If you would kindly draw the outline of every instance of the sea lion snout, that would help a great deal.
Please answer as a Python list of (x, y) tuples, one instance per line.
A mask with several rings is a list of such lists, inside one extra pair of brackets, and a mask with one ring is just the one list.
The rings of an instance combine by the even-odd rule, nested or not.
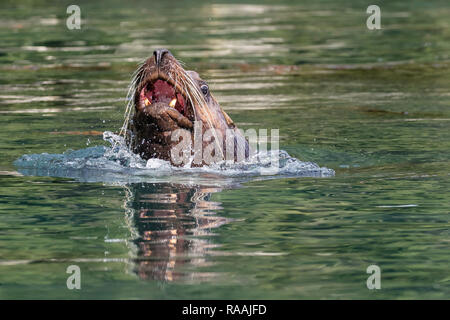
[(158, 66), (160, 65), (162, 60), (166, 54), (170, 54), (171, 55), (170, 51), (166, 49), (162, 48), (163, 49), (158, 49), (153, 52), (153, 54), (155, 61), (156, 66)]

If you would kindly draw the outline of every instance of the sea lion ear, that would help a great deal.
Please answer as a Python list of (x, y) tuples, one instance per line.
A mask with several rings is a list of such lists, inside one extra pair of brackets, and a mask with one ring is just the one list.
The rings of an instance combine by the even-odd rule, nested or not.
[(190, 71), (186, 71), (192, 79), (193, 79), (197, 81), (201, 80), (201, 79), (198, 73), (194, 71), (188, 70)]

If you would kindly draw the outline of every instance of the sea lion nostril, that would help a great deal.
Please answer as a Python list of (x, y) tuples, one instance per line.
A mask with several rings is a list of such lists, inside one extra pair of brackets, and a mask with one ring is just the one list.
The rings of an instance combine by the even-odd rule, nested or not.
[(155, 60), (155, 64), (158, 65), (160, 64), (162, 60), (164, 55), (170, 52), (166, 49), (159, 49), (155, 50), (153, 54), (154, 54)]

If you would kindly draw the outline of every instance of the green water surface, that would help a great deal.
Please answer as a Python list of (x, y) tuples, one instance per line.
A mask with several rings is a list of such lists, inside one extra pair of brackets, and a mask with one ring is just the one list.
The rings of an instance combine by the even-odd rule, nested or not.
[[(381, 9), (381, 30), (368, 30), (366, 25), (368, 1), (150, 1), (75, 2), (81, 7), (81, 30), (68, 30), (66, 24), (68, 1), (5, 1), (0, 6), (0, 298), (118, 299), (450, 299), (449, 247), (450, 175), (450, 5), (448, 1), (377, 1)], [(218, 180), (216, 184), (139, 183), (133, 184), (83, 183), (67, 178), (22, 176), (12, 162), (25, 153), (57, 153), (105, 144), (98, 132), (118, 130), (122, 124), (127, 86), (137, 63), (163, 46), (209, 82), (210, 89), (240, 128), (280, 128), (280, 147), (302, 161), (312, 161), (337, 171), (332, 178), (285, 178), (228, 185)], [(69, 290), (66, 285), (68, 265), (78, 265), (81, 270), (81, 290)], [(381, 290), (369, 290), (366, 285), (368, 265), (381, 267)]]

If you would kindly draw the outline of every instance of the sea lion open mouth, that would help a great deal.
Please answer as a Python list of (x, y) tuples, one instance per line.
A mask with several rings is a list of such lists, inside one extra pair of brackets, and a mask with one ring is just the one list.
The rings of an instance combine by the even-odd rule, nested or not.
[[(190, 135), (192, 141), (199, 130), (201, 135), (208, 130), (212, 132), (212, 138), (208, 141), (203, 141), (199, 144), (203, 147), (208, 143), (214, 143), (217, 148), (213, 153), (222, 156), (232, 153), (234, 159), (240, 146), (244, 149), (244, 153), (248, 156), (248, 144), (231, 119), (222, 109), (209, 91), (207, 83), (194, 71), (186, 71), (167, 49), (159, 49), (139, 66), (134, 75), (129, 92), (129, 102), (126, 113), (126, 119), (121, 132), (125, 135), (127, 143), (133, 152), (138, 154), (144, 159), (157, 158), (170, 161), (174, 164), (179, 165), (179, 163), (174, 163), (171, 151), (180, 142), (179, 138), (174, 139), (173, 134), (180, 130), (186, 130)], [(231, 131), (233, 144), (225, 143), (225, 138)], [(193, 164), (199, 166), (204, 165), (205, 161), (199, 160), (197, 156)]]
[(182, 115), (192, 121), (194, 120), (193, 110), (189, 103), (183, 95), (183, 94), (178, 92), (169, 82), (159, 79), (152, 83), (148, 83), (141, 91), (139, 98), (139, 103), (145, 109), (146, 106), (157, 103), (162, 103), (176, 109)]

